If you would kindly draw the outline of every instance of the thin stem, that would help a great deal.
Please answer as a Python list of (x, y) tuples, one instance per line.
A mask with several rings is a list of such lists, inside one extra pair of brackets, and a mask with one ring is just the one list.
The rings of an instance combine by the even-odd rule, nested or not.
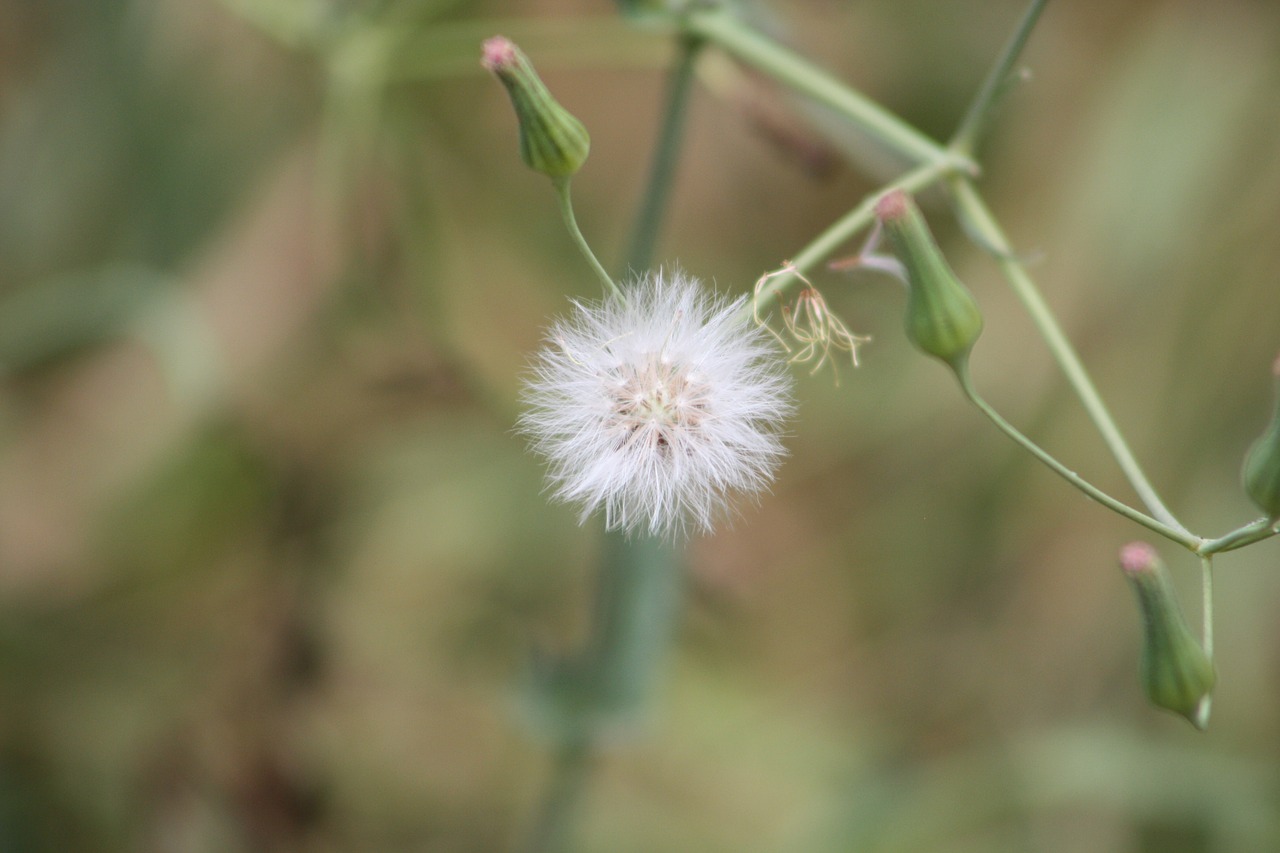
[(952, 150), (968, 158), (973, 154), (980, 135), (986, 130), (994, 106), (1007, 90), (1010, 74), (1048, 0), (1032, 0), (1015, 31), (1009, 39), (971, 104), (949, 145)]
[[(875, 219), (874, 209), (876, 201), (887, 191), (898, 189), (914, 193), (942, 179), (956, 169), (952, 163), (933, 163), (915, 169), (868, 197), (830, 226), (792, 258), (787, 265), (768, 278), (755, 297), (755, 304), (761, 304), (776, 295), (826, 259), (861, 230), (871, 225)], [(752, 305), (747, 305), (743, 312), (751, 312)]]
[(1199, 549), (1199, 553), (1206, 556), (1239, 548), (1271, 537), (1277, 534), (1277, 519), (1263, 517), (1226, 534), (1219, 538), (1208, 541)]
[(571, 738), (562, 743), (557, 751), (550, 784), (535, 825), (522, 849), (524, 853), (561, 853), (569, 848), (569, 837), (574, 818), (585, 793), (591, 754), (590, 746), (586, 738)]
[(758, 34), (722, 8), (690, 14), (685, 23), (686, 30), (705, 38), (745, 63), (835, 111), (875, 140), (909, 160), (921, 163), (951, 162), (972, 168), (966, 158), (955, 154), (885, 109), (798, 55), (783, 48), (774, 41)]
[(1202, 555), (1200, 559), (1202, 571), (1202, 613), (1203, 649), (1209, 661), (1213, 662), (1214, 652), (1213, 614), (1214, 609), (1213, 598), (1213, 563), (1211, 555)]
[(566, 226), (578, 249), (591, 266), (605, 287), (606, 292), (620, 299), (626, 298), (596, 257), (577, 225), (572, 206), (569, 177), (552, 179), (562, 216)]
[(1121, 515), (1195, 552), (1202, 541), (1183, 530), (1177, 529), (1123, 503), (1093, 485), (1068, 468), (1009, 423), (982, 398), (973, 386), (967, 365), (963, 363), (956, 370), (957, 378), (966, 397), (999, 429), (1069, 483), (1094, 500)]
[[(1212, 556), (1201, 555), (1202, 579), (1202, 648), (1211, 666), (1214, 660), (1213, 603), (1213, 571)], [(1207, 727), (1211, 713), (1212, 699), (1212, 691), (1204, 695), (1195, 711), (1195, 717), (1191, 722), (1203, 731)]]
[(1049, 347), (1050, 352), (1069, 382), (1119, 466), (1145, 506), (1163, 527), (1172, 529), (1180, 535), (1175, 540), (1185, 543), (1199, 541), (1181, 524), (1163, 502), (1141, 468), (1092, 382), (1080, 359), (1033, 281), (1013, 254), (1009, 241), (971, 182), (964, 177), (954, 176), (950, 182), (959, 211), (987, 244), (998, 253), (997, 260), (1011, 286)]
[(683, 130), (696, 60), (704, 41), (696, 37), (685, 37), (680, 40), (679, 55), (670, 75), (663, 120), (643, 199), (635, 223), (627, 256), (627, 265), (630, 271), (638, 272), (650, 266), (673, 181)]

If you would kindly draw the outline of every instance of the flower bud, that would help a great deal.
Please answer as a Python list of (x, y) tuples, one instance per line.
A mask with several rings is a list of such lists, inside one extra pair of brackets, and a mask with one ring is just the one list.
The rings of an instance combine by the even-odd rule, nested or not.
[(583, 124), (560, 105), (543, 84), (529, 60), (515, 44), (505, 37), (494, 36), (483, 43), (482, 65), (494, 73), (506, 88), (518, 118), (521, 157), (529, 167), (553, 178), (564, 178), (576, 173), (585, 161), (589, 151), (589, 136)]
[(1120, 561), (1122, 569), (1135, 592), (1143, 616), (1144, 638), (1140, 675), (1147, 697), (1155, 705), (1183, 716), (1201, 731), (1207, 724), (1209, 694), (1215, 682), (1214, 666), (1187, 627), (1168, 575), (1154, 549), (1146, 543), (1134, 542), (1121, 549)]
[(975, 300), (950, 268), (937, 245), (921, 213), (909, 195), (900, 190), (893, 190), (878, 200), (875, 212), (898, 258), (906, 269), (909, 290), (906, 318), (906, 331), (909, 338), (919, 349), (946, 362), (956, 370), (962, 366), (982, 330), (983, 321)]
[(1242, 482), (1247, 495), (1272, 519), (1280, 518), (1280, 357), (1273, 365), (1273, 373), (1276, 378), (1276, 400), (1271, 421), (1264, 433), (1254, 443), (1246, 457), (1242, 472)]

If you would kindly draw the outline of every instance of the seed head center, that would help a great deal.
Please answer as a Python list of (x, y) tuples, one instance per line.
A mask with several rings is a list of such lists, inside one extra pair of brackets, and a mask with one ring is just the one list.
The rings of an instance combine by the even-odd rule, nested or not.
[(615, 417), (632, 431), (643, 427), (676, 428), (696, 426), (706, 413), (705, 387), (687, 367), (655, 353), (636, 364), (622, 366), (612, 402)]

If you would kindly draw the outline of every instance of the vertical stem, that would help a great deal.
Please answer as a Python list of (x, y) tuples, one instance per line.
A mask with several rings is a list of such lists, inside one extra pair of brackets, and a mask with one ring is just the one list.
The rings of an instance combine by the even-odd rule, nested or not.
[[(1213, 572), (1212, 555), (1202, 555), (1201, 559), (1202, 577), (1202, 644), (1204, 653), (1212, 667), (1214, 659), (1213, 605)], [(1196, 719), (1192, 721), (1203, 731), (1207, 726), (1211, 712), (1212, 692), (1207, 692), (1196, 711)]]
[(591, 762), (603, 732), (624, 728), (642, 715), (665, 665), (681, 603), (681, 564), (676, 546), (667, 540), (607, 531), (600, 561), (589, 636), (584, 649), (574, 662), (573, 702), (559, 705), (566, 714), (551, 776), (535, 824), (523, 849), (527, 853), (564, 853), (569, 850), (574, 820), (586, 795)]
[(653, 691), (668, 653), (681, 599), (681, 577), (678, 547), (658, 537), (608, 532), (605, 538), (605, 549), (600, 566), (587, 664), (593, 701), (599, 712), (623, 722), (639, 716)]
[[(601, 556), (590, 633), (580, 664), (584, 701), (577, 709), (578, 718), (557, 750), (552, 778), (524, 853), (563, 853), (570, 849), (571, 826), (585, 796), (598, 730), (604, 725), (624, 723), (639, 715), (656, 683), (671, 644), (681, 599), (681, 565), (676, 545), (656, 537), (633, 537), (615, 531), (605, 533), (605, 550)], [(680, 56), (672, 73), (665, 116), (642, 206), (634, 230), (627, 263), (635, 270), (649, 267), (675, 168), (694, 64), (702, 40), (688, 37), (682, 42)], [(573, 214), (567, 178), (555, 182), (564, 220), (580, 249), (613, 295), (625, 298), (582, 237)]]
[(949, 146), (952, 150), (965, 156), (971, 156), (974, 152), (978, 139), (988, 123), (991, 111), (1006, 89), (1013, 66), (1024, 48), (1032, 29), (1049, 0), (1033, 0), (982, 85), (966, 113)]
[(1213, 651), (1214, 647), (1213, 615), (1214, 606), (1213, 599), (1213, 563), (1211, 554), (1200, 557), (1202, 572), (1202, 614), (1203, 648), (1207, 657), (1212, 663), (1214, 655)]
[(678, 57), (669, 79), (664, 116), (643, 199), (632, 232), (627, 258), (627, 266), (631, 272), (641, 272), (651, 265), (657, 239), (672, 185), (687, 112), (687, 105), (697, 58), (704, 41), (696, 36), (687, 36), (680, 39)]
[(575, 814), (581, 802), (587, 778), (591, 752), (586, 738), (569, 738), (557, 750), (551, 781), (535, 826), (522, 849), (523, 853), (563, 853), (569, 849), (569, 837)]
[(1077, 354), (1033, 281), (1013, 255), (1009, 242), (971, 182), (963, 177), (954, 177), (950, 183), (960, 212), (986, 243), (998, 253), (997, 260), (1010, 284), (1049, 347), (1050, 352), (1079, 398), (1119, 466), (1144, 504), (1156, 519), (1184, 536), (1173, 539), (1185, 543), (1193, 537), (1164, 504), (1142, 470), (1097, 391)]

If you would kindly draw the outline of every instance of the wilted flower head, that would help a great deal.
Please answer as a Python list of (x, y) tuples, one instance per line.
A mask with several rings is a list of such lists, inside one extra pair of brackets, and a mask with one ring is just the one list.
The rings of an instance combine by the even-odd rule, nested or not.
[(624, 298), (609, 297), (599, 302), (575, 303), (572, 313), (551, 327), (548, 346), (538, 354), (526, 394), (529, 407), (520, 424), (536, 450), (548, 458), (556, 498), (582, 506), (584, 517), (603, 506), (608, 527), (670, 534), (693, 524), (707, 530), (732, 491), (757, 492), (765, 487), (784, 451), (777, 432), (791, 410), (788, 373), (771, 339), (744, 316), (742, 299), (731, 303), (708, 294), (696, 280), (678, 271), (651, 274), (624, 289)]

